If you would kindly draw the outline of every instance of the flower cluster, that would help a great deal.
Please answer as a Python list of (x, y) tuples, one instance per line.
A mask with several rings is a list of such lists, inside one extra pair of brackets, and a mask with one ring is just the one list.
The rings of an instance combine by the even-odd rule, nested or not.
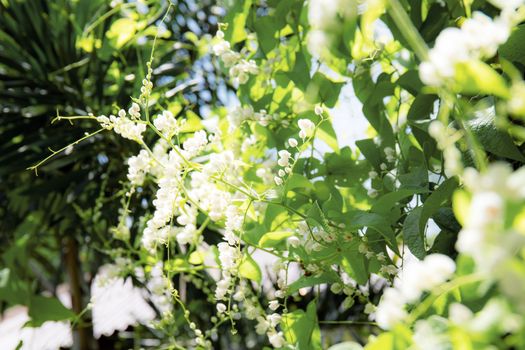
[(459, 234), (456, 247), (459, 252), (472, 256), (476, 263), (476, 268), (481, 272), (496, 275), (505, 274), (505, 265), (508, 260), (513, 258), (515, 252), (525, 244), (521, 234), (505, 225), (505, 214), (509, 202), (519, 202), (525, 199), (525, 167), (513, 173), (509, 165), (495, 163), (484, 173), (479, 173), (470, 167), (466, 169), (464, 175), (465, 184), (472, 194), (470, 205), (466, 214), (463, 228)]
[(229, 129), (232, 131), (236, 130), (244, 121), (249, 120), (253, 120), (257, 122), (263, 126), (268, 126), (271, 120), (279, 120), (279, 116), (276, 114), (269, 114), (266, 110), (262, 109), (257, 112), (253, 111), (253, 107), (248, 105), (249, 106), (238, 106), (232, 109), (228, 114)]
[(118, 116), (112, 115), (108, 117), (104, 116), (104, 115), (96, 117), (97, 121), (101, 124), (102, 127), (108, 130), (114, 130), (118, 134), (125, 138), (141, 143), (143, 142), (142, 134), (146, 131), (146, 124), (140, 121), (140, 106), (134, 102), (128, 111), (130, 118), (128, 118), (126, 111), (122, 109), (118, 111)]
[(300, 130), (299, 133), (299, 137), (304, 140), (308, 137), (312, 136), (315, 129), (315, 125), (311, 120), (307, 119), (299, 119), (298, 121), (298, 125)]
[(386, 329), (390, 329), (397, 323), (402, 321), (407, 317), (407, 313), (405, 309), (405, 304), (417, 302), (423, 292), (430, 291), (435, 287), (441, 284), (451, 277), (455, 270), (455, 262), (447, 256), (439, 254), (433, 254), (427, 256), (423, 261), (413, 260), (405, 262), (403, 269), (394, 282), (394, 286), (386, 289), (378, 306), (375, 315), (376, 321), (381, 328)]
[(116, 331), (123, 331), (131, 325), (139, 323), (148, 324), (155, 318), (155, 314), (153, 310), (148, 304), (144, 297), (143, 291), (133, 285), (131, 278), (125, 278), (120, 277), (121, 269), (118, 265), (108, 264), (100, 268), (91, 285), (91, 304), (94, 329), (94, 334), (97, 338), (103, 335), (109, 336)]
[(282, 185), (284, 181), (285, 175), (291, 173), (292, 169), (290, 161), (291, 157), (291, 153), (286, 150), (282, 150), (278, 152), (278, 157), (279, 157), (277, 162), (279, 166), (283, 167), (285, 169), (279, 169), (277, 176), (274, 177), (274, 180), (277, 185)]
[(430, 50), (428, 61), (423, 62), (420, 66), (420, 76), (422, 81), (426, 84), (432, 86), (441, 86), (447, 82), (454, 78), (457, 64), (469, 61), (493, 57), (499, 46), (507, 41), (515, 21), (514, 14), (515, 6), (506, 6), (500, 17), (493, 19), (480, 12), (474, 12), (471, 18), (466, 19), (460, 28), (447, 28), (440, 33), (436, 40), (434, 48)]
[(178, 135), (181, 129), (184, 125), (186, 121), (185, 119), (177, 120), (174, 116), (170, 111), (164, 111), (157, 116), (153, 122), (155, 128), (159, 131), (168, 139), (175, 135)]
[[(219, 259), (221, 266), (222, 275), (221, 279), (217, 284), (215, 292), (215, 298), (218, 300), (225, 300), (231, 291), (233, 277), (237, 275), (237, 270), (240, 263), (241, 257), (239, 250), (234, 246), (230, 245), (226, 242), (222, 242), (217, 245), (219, 253)], [(217, 304), (217, 309), (219, 313), (223, 313), (227, 310), (222, 303)]]
[(226, 68), (229, 68), (229, 74), (235, 84), (241, 85), (247, 82), (250, 74), (253, 75), (257, 74), (259, 70), (254, 60), (249, 60), (242, 58), (241, 54), (230, 49), (230, 43), (224, 40), (224, 33), (220, 30), (215, 34), (218, 42), (212, 46), (212, 50), (215, 55), (220, 57)]
[(132, 185), (139, 186), (143, 184), (146, 175), (149, 171), (151, 167), (151, 158), (149, 154), (146, 150), (141, 150), (138, 155), (130, 157), (128, 160), (128, 179)]

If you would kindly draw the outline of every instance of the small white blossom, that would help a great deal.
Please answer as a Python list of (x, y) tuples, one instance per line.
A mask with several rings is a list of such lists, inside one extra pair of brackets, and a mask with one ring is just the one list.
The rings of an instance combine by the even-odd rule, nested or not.
[(282, 332), (273, 332), (268, 334), (268, 338), (273, 347), (278, 348), (282, 348), (286, 343)]
[(279, 301), (277, 300), (273, 300), (269, 302), (269, 308), (274, 311), (278, 309), (279, 305)]
[(296, 236), (291, 236), (287, 238), (287, 243), (291, 246), (295, 248), (297, 248), (300, 244), (301, 243), (300, 239)]
[(315, 128), (315, 125), (311, 120), (307, 119), (299, 119), (298, 121), (298, 125), (300, 129), (299, 135), (303, 140), (307, 137), (313, 136), (312, 135)]
[(290, 164), (289, 161), (291, 156), (290, 152), (289, 152), (285, 150), (282, 150), (278, 152), (279, 159), (278, 160), (278, 165), (284, 167), (288, 166)]
[(216, 306), (218, 313), (221, 314), (225, 312), (226, 312), (227, 308), (225, 304), (221, 303), (218, 303)]

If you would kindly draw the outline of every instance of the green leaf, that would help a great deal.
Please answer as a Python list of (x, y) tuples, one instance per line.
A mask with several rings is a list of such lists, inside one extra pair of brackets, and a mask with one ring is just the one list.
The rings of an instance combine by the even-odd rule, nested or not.
[(408, 70), (397, 80), (397, 84), (398, 84), (414, 96), (418, 95), (421, 90), (423, 86), (422, 82), (419, 78), (419, 72), (416, 70)]
[(467, 62), (463, 62), (456, 64), (456, 72), (454, 80), (454, 88), (455, 92), (473, 95), (480, 94), (490, 94), (504, 98), (508, 98), (510, 94), (509, 89), (503, 77), (487, 64), (478, 60), (472, 60)]
[(283, 332), (288, 343), (295, 345), (297, 349), (306, 350), (313, 350), (322, 349), (321, 342), (321, 336), (319, 327), (317, 321), (317, 316), (315, 300), (308, 304), (306, 312), (302, 310), (297, 310), (283, 315), (281, 325)]
[(495, 124), (495, 112), (494, 107), (489, 107), (484, 110), (476, 112), (476, 118), (470, 120), (465, 123), (467, 127), (471, 129), (474, 134), (485, 150), (497, 156), (522, 162), (525, 162), (525, 158), (513, 141), (512, 137), (504, 130), (498, 129)]
[(113, 43), (114, 48), (119, 49), (121, 48), (133, 38), (136, 32), (137, 28), (137, 21), (127, 18), (120, 18), (115, 21), (111, 26), (106, 35)]
[(453, 197), (452, 206), (454, 214), (459, 223), (464, 227), (469, 211), (470, 203), (471, 199), (469, 193), (462, 189), (454, 191)]
[(387, 333), (383, 333), (381, 334), (367, 345), (364, 350), (395, 350), (394, 343), (394, 336), (392, 333), (388, 332)]
[(420, 218), (419, 227), (420, 231), (424, 231), (424, 229), (429, 218), (443, 206), (443, 205), (451, 200), (453, 192), (458, 186), (458, 180), (454, 177), (448, 179), (439, 186), (426, 200), (423, 205)]
[(351, 224), (352, 229), (359, 229), (364, 227), (368, 227), (373, 229), (379, 232), (385, 239), (390, 248), (397, 254), (399, 255), (399, 251), (397, 245), (396, 238), (389, 221), (382, 215), (375, 213), (362, 212), (358, 212), (352, 219)]
[(413, 210), (410, 213), (406, 218), (403, 225), (403, 236), (404, 242), (408, 247), (411, 253), (419, 259), (423, 259), (426, 255), (424, 232), (420, 230), (419, 225), (421, 217), (421, 213), (424, 207), (418, 207)]
[(239, 276), (245, 278), (250, 279), (259, 283), (261, 282), (262, 278), (262, 274), (259, 266), (251, 256), (249, 253), (245, 253), (241, 262), (239, 266)]
[(319, 103), (323, 103), (330, 108), (334, 107), (339, 97), (340, 90), (344, 84), (343, 82), (335, 81), (329, 78), (325, 75), (319, 72), (316, 72), (308, 85), (306, 93), (306, 98), (310, 103), (314, 104)]
[(275, 248), (287, 238), (292, 235), (292, 232), (288, 231), (271, 231), (273, 232), (268, 232), (263, 235), (260, 239), (258, 243), (259, 246), (265, 248)]
[(225, 35), (225, 40), (229, 41), (233, 44), (240, 42), (246, 38), (246, 30), (245, 26), (248, 14), (252, 4), (252, 0), (235, 0), (233, 6), (229, 7), (224, 22), (229, 24), (226, 30), (224, 31)]
[(35, 296), (31, 296), (29, 304), (29, 309), (28, 313), (31, 319), (31, 324), (33, 327), (37, 327), (48, 321), (60, 321), (74, 318), (76, 316), (74, 312), (67, 308), (57, 299), (53, 297)]
[(305, 55), (302, 51), (298, 51), (295, 56), (295, 61), (293, 69), (289, 72), (285, 74), (289, 79), (293, 81), (296, 86), (302, 91), (306, 91), (309, 81), (310, 83), (310, 78), (308, 74), (305, 74), (305, 72), (309, 71), (309, 66), (305, 57)]
[(367, 262), (365, 258), (364, 254), (359, 253), (358, 248), (359, 242), (354, 242), (349, 247), (344, 249), (342, 253), (343, 257), (341, 264), (343, 268), (358, 284), (363, 285), (367, 283), (369, 276), (367, 266)]
[(274, 19), (270, 16), (265, 16), (257, 19), (254, 24), (254, 27), (257, 34), (257, 38), (262, 50), (267, 55), (275, 46), (279, 44), (279, 40), (275, 37), (275, 33), (277, 29), (275, 23)]
[(308, 211), (306, 220), (313, 226), (317, 226), (318, 225), (322, 227), (325, 231), (330, 231), (330, 228), (328, 226), (327, 221), (325, 215), (323, 211), (320, 207), (318, 202), (316, 201)]
[(327, 283), (329, 284), (334, 283), (340, 280), (339, 276), (333, 271), (327, 271), (317, 276), (309, 276), (300, 278), (294, 282), (287, 286), (286, 293), (289, 295), (296, 293), (299, 289), (303, 288), (310, 287), (321, 284)]
[(521, 24), (515, 28), (510, 37), (508, 38), (507, 42), (500, 46), (498, 51), (500, 56), (512, 62), (517, 62), (525, 65), (525, 55), (522, 54), (525, 52), (525, 24)]
[(274, 222), (278, 222), (283, 219), (287, 216), (287, 212), (286, 209), (279, 205), (271, 203), (269, 203), (266, 209), (263, 222), (264, 226), (268, 231), (272, 231), (272, 227), (274, 226)]
[(376, 170), (380, 171), (380, 165), (382, 162), (382, 156), (378, 146), (374, 141), (374, 139), (362, 139), (364, 140), (359, 140), (355, 142), (356, 145), (359, 149), (366, 159)]
[(401, 189), (394, 192), (387, 193), (379, 198), (374, 204), (371, 209), (371, 211), (376, 213), (383, 214), (388, 214), (392, 208), (396, 205), (396, 203), (404, 199), (412, 197), (415, 194), (427, 192), (426, 190), (422, 189)]
[(304, 189), (313, 190), (314, 188), (313, 184), (309, 181), (309, 179), (302, 175), (300, 174), (294, 173), (289, 176), (289, 177), (286, 182), (286, 190), (290, 190), (298, 188)]
[(411, 330), (400, 324), (399, 324), (390, 331), (382, 333), (365, 347), (365, 350), (405, 350), (411, 348), (412, 342), (413, 344)]
[(331, 122), (327, 120), (320, 124), (320, 125), (317, 131), (317, 136), (323, 141), (333, 150), (336, 152), (340, 151), (339, 150), (338, 142), (337, 140), (337, 136)]

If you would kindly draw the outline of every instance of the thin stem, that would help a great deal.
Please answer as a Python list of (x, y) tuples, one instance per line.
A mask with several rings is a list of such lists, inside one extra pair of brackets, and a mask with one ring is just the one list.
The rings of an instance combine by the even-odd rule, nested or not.
[(426, 61), (428, 58), (428, 48), (425, 42), (412, 22), (410, 18), (405, 11), (399, 0), (391, 0), (387, 2), (389, 3), (388, 11), (394, 22), (397, 27), (414, 51), (420, 61)]
[(34, 170), (36, 175), (38, 175), (38, 171), (37, 170), (41, 165), (45, 163), (56, 155), (64, 151), (70, 147), (71, 146), (76, 145), (81, 142), (105, 130), (106, 129), (102, 128), (92, 133), (88, 134), (72, 143), (64, 147), (57, 151), (52, 151), (52, 154), (47, 157), (38, 163), (32, 166), (27, 168), (27, 170)]

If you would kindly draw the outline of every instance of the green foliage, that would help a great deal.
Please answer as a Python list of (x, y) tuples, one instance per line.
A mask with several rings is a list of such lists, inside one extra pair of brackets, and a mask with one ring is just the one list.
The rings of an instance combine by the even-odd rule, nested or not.
[[(110, 342), (114, 348), (143, 348), (139, 339), (154, 338), (159, 348), (251, 348), (344, 349), (426, 349), (525, 348), (522, 338), (525, 282), (523, 170), (525, 133), (523, 129), (523, 9), (510, 8), (503, 18), (494, 1), (353, 1), (224, 1), (225, 15), (214, 3), (187, 1), (148, 3), (144, 12), (132, 1), (110, 5), (105, 1), (0, 1), (0, 105), (4, 122), (0, 127), (0, 186), (1, 244), (0, 299), (2, 306), (27, 305), (32, 327), (51, 321), (73, 321), (82, 337), (84, 323), (89, 323), (88, 292), (103, 263), (113, 260), (117, 279), (130, 277), (158, 314), (155, 326), (134, 327), (134, 344), (114, 336)], [(361, 111), (368, 128), (356, 141), (335, 126), (354, 127), (349, 116)], [(75, 303), (70, 311), (55, 298), (58, 283), (69, 281)], [(168, 300), (170, 311), (163, 313), (155, 302), (155, 292)], [(442, 44), (447, 33), (461, 40), (464, 31), (471, 36), (464, 41)], [(144, 127), (139, 137), (129, 137), (130, 129)], [(80, 348), (87, 349), (94, 340), (82, 338)], [(355, 92), (350, 112), (346, 91)], [(497, 28), (481, 35), (479, 41), (471, 32)], [(125, 110), (135, 102), (138, 115)], [(114, 115), (107, 127), (102, 115)], [(161, 287), (147, 284), (159, 277)], [(25, 170), (32, 165), (40, 177)], [(494, 161), (507, 161), (507, 168)]]

